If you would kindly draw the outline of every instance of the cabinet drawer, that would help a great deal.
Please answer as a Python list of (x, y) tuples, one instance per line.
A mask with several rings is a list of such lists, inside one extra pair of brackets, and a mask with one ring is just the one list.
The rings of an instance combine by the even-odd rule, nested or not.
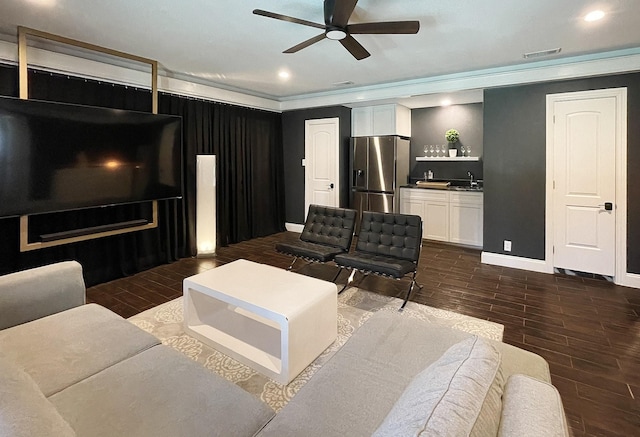
[(450, 203), (462, 204), (483, 205), (483, 193), (479, 192), (450, 192), (450, 198), (449, 196)]
[(401, 196), (413, 200), (428, 200), (442, 202), (449, 202), (449, 198), (450, 192), (445, 190), (434, 190), (418, 188), (401, 188)]

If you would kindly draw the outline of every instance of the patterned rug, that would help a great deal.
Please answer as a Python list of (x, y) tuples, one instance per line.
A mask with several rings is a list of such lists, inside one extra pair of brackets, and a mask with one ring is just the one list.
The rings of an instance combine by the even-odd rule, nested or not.
[[(397, 312), (402, 302), (400, 299), (381, 295), (358, 289), (354, 287), (347, 290), (338, 297), (338, 336), (336, 341), (288, 385), (281, 385), (195, 339), (185, 334), (183, 330), (183, 306), (182, 297), (148, 310), (128, 319), (135, 325), (159, 338), (163, 344), (170, 346), (207, 368), (238, 385), (263, 401), (277, 412), (284, 407), (321, 366), (330, 359), (359, 327), (376, 311), (390, 311)], [(447, 326), (491, 339), (501, 341), (504, 329), (502, 325), (447, 311), (409, 302), (402, 313), (406, 317), (416, 318), (435, 324)]]

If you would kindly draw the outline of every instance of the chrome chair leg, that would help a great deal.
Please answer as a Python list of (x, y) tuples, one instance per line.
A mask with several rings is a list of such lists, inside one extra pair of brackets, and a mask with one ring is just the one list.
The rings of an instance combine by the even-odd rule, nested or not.
[(404, 301), (399, 310), (401, 312), (403, 311), (410, 297), (412, 291), (415, 285), (417, 285), (421, 290), (423, 287), (423, 285), (417, 283), (416, 280), (416, 276), (417, 272), (415, 270), (408, 290), (405, 298)]
[(341, 294), (353, 281), (357, 269), (353, 269), (347, 281), (343, 287), (338, 293), (339, 294)]
[(343, 268), (341, 267), (340, 266), (336, 274), (333, 278), (331, 282), (332, 282), (336, 283), (335, 282), (339, 276), (342, 271)]
[(293, 261), (292, 262), (287, 269), (287, 271), (291, 271), (294, 265), (298, 258), (299, 257), (294, 257)]

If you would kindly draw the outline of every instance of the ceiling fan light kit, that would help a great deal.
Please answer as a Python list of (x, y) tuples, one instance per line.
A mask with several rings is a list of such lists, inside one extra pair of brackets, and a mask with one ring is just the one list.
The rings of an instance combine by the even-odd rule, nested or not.
[(294, 53), (326, 38), (339, 41), (351, 54), (355, 58), (359, 60), (369, 57), (370, 53), (357, 41), (350, 35), (355, 34), (416, 34), (421, 26), (418, 20), (408, 21), (374, 22), (349, 25), (348, 22), (357, 4), (357, 0), (324, 0), (324, 25), (301, 19), (258, 9), (253, 10), (253, 14), (316, 28), (323, 29), (323, 33), (300, 43), (284, 51), (283, 53)]
[(325, 33), (325, 34), (328, 39), (335, 40), (341, 40), (347, 37), (347, 33), (343, 30), (335, 28), (336, 29), (327, 29)]

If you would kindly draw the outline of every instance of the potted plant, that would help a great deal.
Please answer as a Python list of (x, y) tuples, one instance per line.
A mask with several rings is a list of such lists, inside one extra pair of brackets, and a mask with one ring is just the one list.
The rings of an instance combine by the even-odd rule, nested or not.
[(445, 132), (445, 138), (449, 144), (449, 156), (454, 158), (457, 154), (457, 150), (455, 144), (459, 139), (459, 132), (455, 129), (450, 129)]

